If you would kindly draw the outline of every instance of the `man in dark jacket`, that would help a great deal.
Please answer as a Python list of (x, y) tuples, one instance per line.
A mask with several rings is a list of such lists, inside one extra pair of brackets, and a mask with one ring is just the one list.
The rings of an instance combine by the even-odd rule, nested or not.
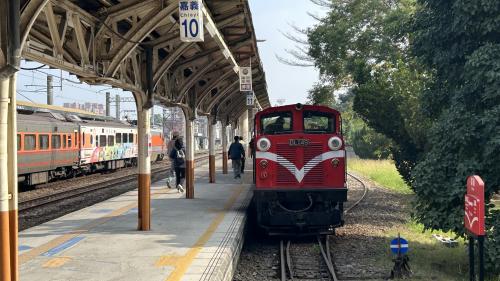
[(228, 153), (228, 157), (232, 160), (232, 166), (234, 173), (234, 178), (241, 178), (241, 164), (242, 158), (246, 157), (245, 156), (245, 152), (243, 147), (241, 143), (239, 143), (239, 136), (235, 136), (234, 138), (234, 142), (230, 145)]
[(174, 169), (175, 167), (176, 182), (176, 186), (178, 191), (180, 192), (184, 192), (184, 189), (181, 183), (185, 178), (185, 172), (186, 168), (185, 159), (185, 151), (183, 143), (181, 138), (177, 138), (175, 142), (174, 147), (170, 153), (170, 158), (173, 159)]

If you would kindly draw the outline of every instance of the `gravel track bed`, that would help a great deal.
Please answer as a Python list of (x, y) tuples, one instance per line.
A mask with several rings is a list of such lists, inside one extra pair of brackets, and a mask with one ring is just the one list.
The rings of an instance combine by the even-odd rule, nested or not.
[[(410, 199), (410, 195), (398, 194), (384, 188), (377, 186), (372, 182), (354, 174), (369, 188), (365, 199), (355, 208), (345, 216), (346, 226), (337, 229), (336, 234), (330, 241), (330, 248), (336, 272), (339, 280), (383, 280), (387, 278), (392, 266), (389, 255), (386, 259), (380, 260), (380, 249), (388, 246), (388, 241), (383, 234), (391, 229), (406, 222), (408, 218), (407, 203)], [(271, 238), (260, 235), (253, 231), (254, 226), (249, 226), (239, 263), (232, 281), (249, 281), (280, 280), (279, 271), (279, 238)], [(363, 192), (361, 184), (348, 176), (348, 201), (353, 202), (360, 198)], [(307, 245), (314, 248), (313, 242)], [(308, 257), (306, 250), (303, 256)]]
[[(79, 197), (60, 201), (55, 204), (44, 205), (42, 207), (19, 212), (19, 229), (23, 230), (46, 222), (106, 200), (117, 196), (137, 188), (137, 180), (132, 180), (130, 182), (89, 193)], [(93, 184), (98, 184), (109, 180), (110, 177), (117, 178), (137, 174), (137, 167), (132, 167), (119, 170), (115, 172), (104, 174), (97, 174), (46, 184), (34, 190), (23, 192), (19, 194), (19, 200), (23, 201), (48, 195), (59, 192)], [(152, 174), (151, 179), (151, 183), (167, 177), (166, 172)], [(169, 164), (169, 161), (163, 161), (152, 164), (152, 170)], [(201, 165), (208, 163), (208, 157), (196, 164)]]

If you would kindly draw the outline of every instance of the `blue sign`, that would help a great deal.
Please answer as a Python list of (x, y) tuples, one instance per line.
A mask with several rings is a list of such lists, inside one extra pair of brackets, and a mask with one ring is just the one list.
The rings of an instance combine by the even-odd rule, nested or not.
[(398, 248), (400, 254), (405, 254), (407, 253), (409, 249), (407, 240), (406, 240), (402, 238), (396, 238), (391, 241), (391, 245), (390, 246), (391, 250), (394, 254), (398, 254)]

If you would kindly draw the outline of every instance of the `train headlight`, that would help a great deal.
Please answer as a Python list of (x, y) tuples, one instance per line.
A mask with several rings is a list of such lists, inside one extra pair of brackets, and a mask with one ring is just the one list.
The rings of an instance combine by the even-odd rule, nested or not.
[(328, 145), (331, 150), (339, 150), (342, 146), (342, 141), (339, 137), (335, 136), (333, 137), (331, 137), (328, 141)]
[(265, 169), (268, 165), (269, 163), (268, 161), (264, 159), (265, 160), (261, 160), (259, 163), (260, 166)]
[(335, 166), (335, 168), (339, 166), (340, 160), (337, 158), (333, 158), (335, 159), (332, 159), (331, 163), (334, 168)]
[(270, 149), (271, 145), (271, 144), (270, 140), (264, 137), (264, 138), (259, 139), (257, 142), (257, 148), (261, 151), (268, 151)]

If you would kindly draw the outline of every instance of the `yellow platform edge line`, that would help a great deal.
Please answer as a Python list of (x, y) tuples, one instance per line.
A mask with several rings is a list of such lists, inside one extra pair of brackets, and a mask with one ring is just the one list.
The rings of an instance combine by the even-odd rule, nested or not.
[(190, 266), (194, 259), (202, 249), (205, 244), (206, 244), (225, 217), (227, 211), (230, 210), (245, 188), (242, 184), (239, 188), (234, 191), (224, 206), (223, 211), (218, 212), (218, 213), (211, 223), (207, 229), (194, 244), (189, 251), (176, 262), (174, 271), (164, 280), (168, 281), (180, 281), (183, 276)]

